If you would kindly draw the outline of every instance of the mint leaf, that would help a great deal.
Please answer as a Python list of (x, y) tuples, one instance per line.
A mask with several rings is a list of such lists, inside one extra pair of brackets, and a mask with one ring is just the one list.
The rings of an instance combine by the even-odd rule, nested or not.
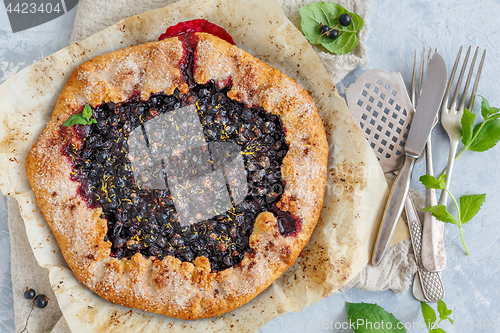
[(475, 195), (465, 195), (460, 198), (460, 209), (461, 223), (464, 224), (470, 221), (479, 211), (482, 205), (485, 201), (486, 194), (477, 194)]
[(429, 330), (433, 329), (434, 326), (437, 318), (434, 309), (424, 302), (421, 302), (421, 309), (423, 317), (424, 317), (424, 321), (428, 329)]
[(62, 125), (67, 127), (79, 124), (81, 125), (85, 125), (89, 122), (88, 121), (87, 119), (83, 117), (81, 113), (77, 114), (75, 114), (68, 118)]
[(489, 112), (488, 119), (491, 119), (493, 115), (494, 116), (498, 116), (496, 117), (500, 116), (497, 114), (500, 112), (500, 108), (492, 107), (491, 107)]
[[(347, 11), (344, 7), (335, 3), (323, 2), (314, 2), (310, 4), (302, 7), (299, 10), (301, 17), (301, 28), (306, 38), (310, 43), (322, 45), (327, 50), (332, 53), (339, 54), (345, 54), (354, 50), (358, 43), (358, 39), (356, 33), (363, 28), (364, 22), (362, 18), (358, 15)], [(339, 32), (339, 37), (334, 40), (330, 39), (326, 34), (322, 34), (320, 30), (321, 25), (326, 25), (331, 29), (337, 29)], [(351, 24), (345, 27), (339, 23), (339, 16), (345, 13), (351, 15)]]
[(364, 24), (364, 20), (358, 14), (350, 13), (348, 14), (351, 15), (351, 19), (352, 21), (351, 25), (345, 27), (343, 26), (338, 27), (343, 30), (346, 30), (359, 31), (363, 28)]
[[(322, 24), (331, 27), (336, 26), (330, 20), (330, 18), (322, 8), (319, 3), (314, 2), (309, 5), (300, 8), (299, 12), (301, 16), (301, 27), (304, 34), (306, 38), (309, 42), (314, 43), (321, 33), (319, 28)], [(334, 42), (327, 37), (329, 36), (323, 35), (317, 43), (324, 43), (329, 41), (327, 40)]]
[(436, 206), (428, 207), (421, 210), (431, 212), (432, 216), (436, 217), (436, 219), (440, 220), (440, 221), (449, 223), (458, 224), (457, 220), (449, 213), (446, 207), (447, 206), (441, 205), (434, 205)]
[[(352, 303), (346, 302), (346, 307), (348, 315), (348, 318), (353, 325), (355, 333), (381, 332), (388, 333), (405, 333), (406, 331), (400, 321), (394, 317), (394, 315), (388, 312), (378, 305), (377, 304), (363, 303)], [(381, 327), (377, 330), (372, 329), (375, 327)]]
[(90, 105), (86, 103), (82, 112), (82, 113), (71, 115), (62, 125), (68, 127), (79, 124), (82, 125), (88, 125), (97, 123), (96, 119), (95, 118), (91, 118), (93, 114)]
[(500, 119), (493, 119), (485, 122), (481, 124), (475, 126), (473, 134), (476, 138), (472, 141), (469, 148), (471, 151), (482, 152), (487, 150), (495, 146), (500, 139)]
[(465, 108), (461, 119), (462, 131), (462, 136), (461, 140), (462, 142), (465, 146), (469, 145), (472, 140), (474, 127), (475, 114), (471, 112), (466, 108)]
[(87, 122), (92, 116), (92, 110), (89, 104), (85, 104), (85, 106), (82, 113), (83, 117), (87, 119)]
[(437, 308), (439, 313), (440, 318), (441, 320), (445, 320), (447, 319), (449, 320), (452, 325), (454, 321), (448, 316), (452, 314), (452, 310), (449, 310), (446, 305), (442, 300), (438, 300)]
[(484, 119), (486, 119), (488, 116), (490, 111), (490, 107), (489, 103), (485, 97), (481, 96), (482, 97), (481, 108), (481, 114)]
[(495, 107), (491, 107), (487, 99), (482, 96), (481, 109), (481, 114), (485, 120), (488, 119), (488, 120), (491, 119), (491, 116), (495, 115), (500, 112), (500, 109)]
[(358, 39), (355, 34), (351, 34), (345, 33), (347, 34), (340, 34), (338, 38), (334, 40), (331, 40), (323, 45), (329, 52), (337, 54), (345, 54), (350, 52), (355, 49), (358, 43)]
[(494, 114), (489, 116), (488, 119), (489, 120), (497, 119), (500, 118), (500, 113), (496, 113)]
[(443, 174), (436, 179), (435, 177), (427, 174), (426, 174), (422, 176), (418, 179), (422, 182), (422, 184), (428, 188), (437, 189), (444, 189), (446, 186), (446, 179), (447, 175)]

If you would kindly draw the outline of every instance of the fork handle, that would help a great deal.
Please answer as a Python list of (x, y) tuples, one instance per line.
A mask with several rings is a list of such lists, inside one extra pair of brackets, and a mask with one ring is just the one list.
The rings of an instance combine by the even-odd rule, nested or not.
[[(456, 153), (458, 145), (458, 140), (450, 140), (450, 145), (448, 161), (446, 172), (447, 179), (446, 180), (446, 188), (449, 189), (454, 163)], [(447, 198), (448, 194), (447, 194), (446, 190), (442, 190), (441, 193), (439, 203), (441, 205), (445, 205), (446, 207), (447, 202)]]
[(409, 189), (411, 176), (416, 157), (405, 155), (403, 165), (399, 172), (391, 189), (388, 200), (386, 205), (373, 252), (372, 265), (376, 266), (380, 264), (389, 246), (394, 233), (397, 222), (401, 214)]
[[(434, 217), (431, 213), (426, 211), (424, 212), (424, 216), (421, 246), (421, 256), (422, 264), (429, 272), (438, 272), (443, 270), (446, 265), (446, 253), (443, 238), (443, 224)], [(433, 176), (433, 171), (431, 139), (429, 138), (427, 142), (425, 150), (426, 160), (426, 173)], [(426, 188), (425, 205), (427, 208), (437, 204), (436, 194), (434, 189)]]
[(422, 230), (421, 223), (411, 196), (408, 196), (405, 202), (405, 208), (409, 230), (417, 267), (417, 273), (414, 280), (413, 291), (415, 298), (421, 301), (428, 302), (435, 302), (438, 300), (443, 298), (444, 294), (444, 287), (439, 272), (429, 272), (423, 267), (421, 258), (422, 240), (421, 233), (422, 235)]

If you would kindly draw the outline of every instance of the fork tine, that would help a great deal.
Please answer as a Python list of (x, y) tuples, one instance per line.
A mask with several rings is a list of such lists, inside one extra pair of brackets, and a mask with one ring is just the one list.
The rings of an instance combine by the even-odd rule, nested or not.
[(413, 108), (415, 108), (415, 98), (416, 80), (417, 62), (417, 52), (415, 49), (414, 58), (414, 62), (412, 78), (411, 91), (411, 97), (410, 97)]
[(417, 98), (419, 98), (422, 90), (423, 78), (424, 69), (425, 51), (425, 46), (422, 51), (422, 56), (420, 66), (419, 80), (418, 89)]
[(486, 50), (484, 50), (481, 61), (479, 65), (478, 72), (477, 70), (476, 78), (471, 95), (469, 102), (468, 109), (472, 112), (473, 107), (476, 93), (482, 69), (486, 54)]
[[(432, 55), (432, 49), (430, 46), (428, 57), (428, 61), (427, 66), (429, 66), (431, 61)], [(439, 114), (440, 113), (436, 114), (436, 116), (433, 126), (435, 126), (439, 120)], [(436, 47), (434, 50), (434, 53), (437, 53), (438, 49)]]
[(442, 112), (446, 112), (448, 111), (447, 106), (448, 108), (449, 93), (450, 95), (451, 88), (454, 78), (458, 65), (461, 55), (463, 47), (461, 46), (458, 53), (452, 70), (444, 96), (442, 104)]
[(458, 94), (460, 89), (462, 80), (466, 69), (471, 49), (471, 46), (470, 46), (466, 54), (462, 68), (460, 72), (459, 78), (458, 78), (456, 87), (451, 104), (450, 109), (455, 109), (456, 103), (458, 98)]
[(474, 68), (475, 64), (475, 63), (479, 49), (479, 47), (477, 47), (473, 58), (470, 67), (469, 72), (465, 86), (464, 90), (459, 107), (459, 112), (461, 112), (464, 108), (467, 95), (468, 88), (470, 83)]

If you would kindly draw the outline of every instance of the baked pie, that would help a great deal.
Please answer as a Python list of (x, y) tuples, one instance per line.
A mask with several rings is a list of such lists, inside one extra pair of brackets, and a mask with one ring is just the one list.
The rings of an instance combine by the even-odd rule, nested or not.
[[(69, 78), (60, 95), (50, 121), (29, 154), (26, 163), (26, 171), (38, 204), (58, 243), (67, 263), (79, 281), (105, 299), (125, 306), (183, 319), (208, 318), (228, 312), (248, 302), (283, 274), (293, 263), (309, 239), (319, 217), (324, 195), (328, 149), (323, 125), (313, 101), (307, 92), (289, 77), (228, 42), (208, 33), (190, 32), (161, 40), (120, 50), (94, 58), (79, 66)], [(71, 117), (84, 120), (73, 125)]]

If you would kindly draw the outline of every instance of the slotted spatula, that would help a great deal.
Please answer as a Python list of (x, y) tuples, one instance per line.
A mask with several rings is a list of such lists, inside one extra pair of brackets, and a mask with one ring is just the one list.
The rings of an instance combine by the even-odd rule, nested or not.
[(348, 106), (374, 151), (385, 173), (399, 169), (404, 154), (404, 147), (409, 130), (413, 113), (413, 109), (400, 73), (390, 73), (384, 70), (372, 69), (362, 73), (353, 85), (346, 89), (346, 97)]

